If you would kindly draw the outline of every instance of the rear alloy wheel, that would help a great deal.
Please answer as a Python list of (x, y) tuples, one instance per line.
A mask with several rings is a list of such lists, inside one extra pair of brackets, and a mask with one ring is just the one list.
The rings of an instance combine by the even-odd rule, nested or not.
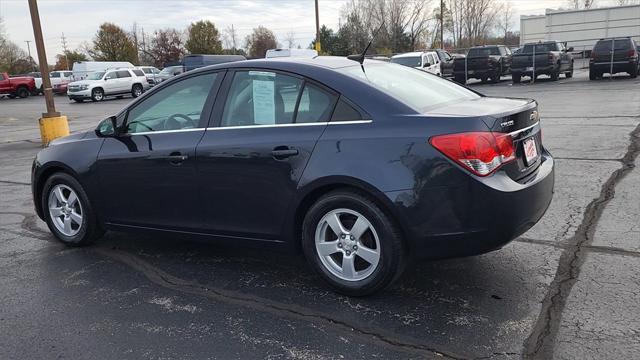
[(134, 98), (136, 98), (142, 95), (143, 91), (143, 89), (141, 85), (139, 84), (134, 84), (132, 88), (132, 89), (131, 93)]
[(75, 246), (81, 246), (86, 245), (104, 234), (99, 228), (86, 194), (78, 181), (70, 175), (63, 173), (56, 173), (46, 180), (42, 193), (41, 202), (46, 221), (49, 228), (58, 240), (68, 245)]
[(335, 290), (348, 296), (361, 296), (370, 294), (387, 286), (400, 275), (406, 258), (400, 234), (395, 225), (387, 215), (368, 197), (348, 191), (335, 191), (319, 199), (309, 210), (303, 222), (303, 248), (307, 259), (317, 273)]
[(97, 102), (102, 101), (104, 98), (104, 91), (100, 88), (96, 88), (92, 90), (91, 97), (92, 101)]
[(23, 98), (27, 98), (30, 94), (29, 90), (25, 87), (21, 87), (17, 89), (16, 94), (18, 97)]

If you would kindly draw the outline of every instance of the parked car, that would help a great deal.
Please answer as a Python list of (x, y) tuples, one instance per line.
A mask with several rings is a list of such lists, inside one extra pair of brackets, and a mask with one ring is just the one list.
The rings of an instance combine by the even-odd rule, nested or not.
[(19, 97), (22, 98), (26, 98), (31, 94), (37, 92), (37, 89), (35, 85), (35, 79), (32, 77), (15, 77), (11, 78), (5, 71), (0, 74), (0, 95), (6, 95), (11, 98)]
[(627, 37), (625, 38), (613, 38), (601, 39), (595, 44), (591, 54), (589, 65), (589, 77), (591, 81), (602, 77), (603, 73), (608, 73), (612, 76), (617, 73), (626, 72), (633, 78), (637, 77), (639, 70), (639, 52), (633, 39)]
[(537, 77), (540, 75), (548, 75), (554, 81), (558, 80), (560, 74), (564, 74), (566, 78), (572, 78), (574, 69), (574, 60), (571, 51), (573, 51), (572, 47), (567, 49), (563, 43), (556, 41), (545, 41), (547, 42), (526, 43), (518, 54), (513, 54), (511, 67), (512, 79), (513, 83), (519, 83), (522, 76)]
[(155, 67), (151, 66), (140, 66), (136, 67), (136, 68), (143, 71), (146, 77), (147, 81), (150, 86), (154, 86), (160, 82), (161, 81), (159, 78), (160, 70)]
[(337, 291), (350, 295), (366, 295), (382, 289), (398, 277), (410, 257), (431, 259), (475, 255), (498, 249), (533, 226), (545, 212), (553, 196), (554, 161), (542, 143), (537, 103), (533, 100), (486, 97), (444, 79), (401, 66), (370, 60), (361, 63), (339, 57), (319, 57), (312, 59), (257, 60), (228, 63), (195, 70), (165, 82), (100, 123), (95, 130), (58, 139), (37, 154), (32, 170), (32, 190), (37, 214), (61, 242), (71, 246), (83, 246), (100, 237), (105, 230), (146, 230), (186, 234), (202, 239), (230, 241), (235, 244), (257, 243), (301, 249), (316, 272)]
[(414, 68), (441, 76), (441, 69), (439, 55), (434, 51), (422, 51), (418, 52), (412, 52), (400, 54), (392, 56), (390, 62)]
[(149, 86), (144, 74), (141, 70), (125, 68), (122, 69), (113, 69), (102, 72), (96, 72), (92, 74), (86, 79), (69, 83), (67, 93), (69, 99), (78, 102), (82, 102), (89, 99), (93, 101), (101, 101), (108, 96), (115, 96), (119, 97), (130, 94), (135, 98), (139, 97)]
[(265, 58), (288, 57), (301, 57), (312, 58), (318, 56), (318, 51), (311, 49), (299, 49), (281, 48), (276, 49), (270, 49), (266, 51)]
[(19, 75), (12, 75), (9, 77), (33, 77), (35, 81), (35, 85), (36, 89), (32, 94), (33, 95), (43, 94), (43, 89), (44, 91), (42, 77), (40, 72), (30, 72), (30, 73)]
[(184, 72), (184, 69), (182, 65), (178, 65), (174, 66), (170, 66), (163, 68), (157, 76), (157, 79), (161, 82), (167, 80)]
[(454, 78), (456, 82), (465, 83), (468, 78), (480, 79), (483, 82), (487, 82), (490, 78), (493, 83), (499, 82), (501, 76), (509, 74), (511, 69), (511, 52), (509, 48), (503, 45), (488, 45), (472, 47), (465, 58), (456, 58), (454, 61)]
[(103, 72), (109, 69), (120, 68), (132, 68), (135, 66), (129, 62), (111, 61), (83, 61), (79, 62), (75, 62), (72, 69), (73, 75), (73, 80), (76, 81), (87, 79), (90, 75), (96, 72)]
[(50, 73), (50, 80), (53, 92), (57, 94), (62, 94), (60, 95), (66, 94), (67, 90), (68, 84), (73, 81), (73, 71), (54, 71)]
[(67, 94), (69, 82), (62, 82), (55, 85), (53, 85), (52, 90), (55, 94), (62, 95), (63, 95)]
[(247, 59), (241, 55), (201, 55), (193, 54), (184, 56), (182, 63), (184, 71), (188, 71), (196, 69), (202, 67), (210, 65), (214, 65), (229, 62), (245, 60)]

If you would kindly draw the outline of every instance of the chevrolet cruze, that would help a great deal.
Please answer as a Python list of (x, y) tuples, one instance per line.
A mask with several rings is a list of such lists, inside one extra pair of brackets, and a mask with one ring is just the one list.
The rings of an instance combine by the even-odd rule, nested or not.
[(554, 182), (554, 160), (543, 145), (536, 101), (531, 100), (487, 97), (437, 76), (395, 64), (366, 60), (362, 63), (344, 58), (320, 57), (308, 59), (253, 60), (222, 64), (187, 72), (155, 87), (115, 115), (100, 122), (95, 131), (76, 134), (55, 141), (37, 154), (32, 170), (32, 189), (36, 212), (60, 241), (71, 246), (83, 246), (101, 237), (105, 230), (144, 230), (186, 234), (201, 238), (244, 244), (255, 243), (289, 247), (304, 254), (313, 269), (335, 290), (353, 296), (369, 294), (385, 287), (398, 277), (409, 258), (435, 259), (473, 255), (499, 249), (534, 225), (544, 214), (552, 198)]

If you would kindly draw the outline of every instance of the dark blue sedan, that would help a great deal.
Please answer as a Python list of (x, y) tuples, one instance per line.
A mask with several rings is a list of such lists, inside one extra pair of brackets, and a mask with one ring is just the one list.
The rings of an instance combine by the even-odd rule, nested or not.
[(303, 252), (313, 269), (336, 290), (349, 295), (366, 295), (385, 287), (398, 277), (410, 257), (429, 259), (475, 255), (498, 249), (533, 226), (544, 214), (552, 198), (554, 182), (554, 161), (543, 145), (536, 102), (532, 100), (487, 97), (436, 76), (398, 65), (365, 59), (364, 64), (341, 57), (317, 57), (313, 59), (278, 59), (233, 62), (190, 71), (161, 84), (97, 126), (96, 130), (59, 139), (38, 154), (32, 172), (33, 196), (37, 213), (61, 242), (74, 246), (85, 245), (100, 237), (105, 230), (148, 230), (175, 233), (242, 244), (255, 243), (281, 245)]

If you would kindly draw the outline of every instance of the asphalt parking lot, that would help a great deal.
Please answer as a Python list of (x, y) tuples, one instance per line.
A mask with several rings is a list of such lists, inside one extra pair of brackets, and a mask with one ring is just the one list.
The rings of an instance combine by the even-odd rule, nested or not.
[[(552, 82), (541, 77), (535, 84), (512, 85), (505, 76), (500, 84), (471, 83), (473, 88), (488, 95), (535, 98), (540, 104), (544, 143), (557, 160), (555, 197), (546, 215), (535, 227), (503, 249), (477, 257), (412, 264), (392, 288), (368, 298), (347, 298), (331, 292), (313, 275), (301, 256), (191, 242), (186, 239), (109, 233), (91, 248), (69, 249), (56, 242), (44, 224), (34, 213), (29, 185), (31, 161), (40, 147), (37, 119), (44, 110), (44, 98), (13, 99), (0, 98), (0, 302), (0, 359), (48, 358), (153, 359), (254, 358), (284, 359), (457, 358), (542, 358), (575, 359), (632, 358), (640, 353), (640, 171), (637, 167), (640, 150), (640, 80), (618, 75), (611, 80), (589, 81), (587, 72), (580, 70), (573, 78)], [(56, 96), (58, 110), (69, 117), (72, 131), (90, 130), (100, 120), (123, 107), (130, 99), (78, 104)]]

